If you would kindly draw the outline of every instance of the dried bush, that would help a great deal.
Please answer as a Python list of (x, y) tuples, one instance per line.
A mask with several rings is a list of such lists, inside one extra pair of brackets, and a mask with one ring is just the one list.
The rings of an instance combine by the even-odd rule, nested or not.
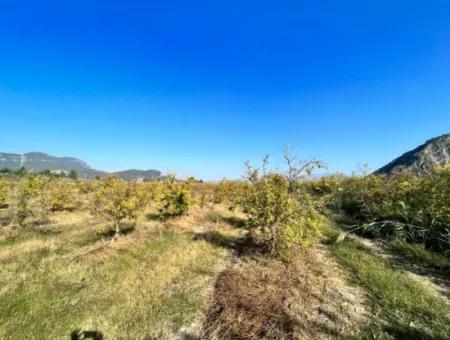
[(207, 313), (207, 318), (205, 326), (205, 338), (234, 339), (256, 339), (269, 338), (273, 339), (288, 338), (294, 330), (295, 320), (289, 315), (287, 305), (290, 292), (293, 284), (290, 272), (285, 266), (278, 264), (266, 268), (251, 264), (239, 269), (227, 269), (220, 274), (216, 281), (213, 301)]

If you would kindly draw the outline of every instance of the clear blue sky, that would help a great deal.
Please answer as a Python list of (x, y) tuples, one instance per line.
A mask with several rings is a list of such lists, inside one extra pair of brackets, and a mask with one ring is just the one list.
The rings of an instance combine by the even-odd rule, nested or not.
[(368, 163), (373, 170), (430, 137), (450, 132), (450, 1), (359, 1), (133, 1), (84, 1), (34, 1), (0, 0), (0, 151), (9, 152), (43, 151), (54, 155), (79, 157), (98, 169), (155, 168), (211, 179), (241, 176), (245, 159), (257, 161), (266, 153), (274, 155), (275, 164), (285, 145), (294, 144), (298, 152), (307, 157), (318, 157), (329, 164), (329, 171), (350, 172), (357, 169), (357, 164)]

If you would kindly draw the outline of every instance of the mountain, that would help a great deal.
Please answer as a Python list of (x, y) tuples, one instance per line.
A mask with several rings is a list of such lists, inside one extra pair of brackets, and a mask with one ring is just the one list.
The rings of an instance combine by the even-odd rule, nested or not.
[(124, 180), (154, 180), (160, 178), (162, 174), (160, 171), (156, 170), (144, 170), (130, 169), (132, 170), (127, 170), (111, 173), (114, 175)]
[(38, 172), (45, 170), (58, 171), (63, 171), (68, 172), (71, 170), (75, 170), (80, 178), (86, 178), (98, 176), (115, 175), (120, 178), (126, 180), (147, 180), (156, 179), (161, 176), (161, 172), (154, 170), (128, 170), (111, 173), (94, 169), (85, 162), (76, 158), (68, 157), (57, 157), (39, 152), (32, 152), (23, 154), (0, 153), (0, 168), (7, 168), (16, 170), (22, 167), (26, 169)]
[(105, 172), (96, 170), (92, 168), (84, 162), (78, 159), (70, 157), (56, 157), (40, 152), (32, 152), (30, 153), (26, 153), (22, 155), (18, 154), (0, 153), (0, 168), (18, 169), (22, 167), (37, 172), (45, 170), (60, 171), (67, 171), (75, 170), (80, 178), (99, 176), (105, 175)]
[(408, 152), (399, 157), (375, 172), (377, 174), (390, 174), (402, 169), (410, 170), (419, 174), (431, 171), (435, 167), (450, 164), (450, 134), (446, 134), (429, 140), (415, 149)]

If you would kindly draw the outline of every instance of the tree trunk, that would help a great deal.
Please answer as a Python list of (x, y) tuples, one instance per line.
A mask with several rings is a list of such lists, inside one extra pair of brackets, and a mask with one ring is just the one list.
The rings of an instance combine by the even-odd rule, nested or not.
[(113, 236), (112, 243), (113, 243), (118, 240), (120, 233), (120, 221), (116, 221), (115, 226), (116, 227), (115, 230), (115, 235)]

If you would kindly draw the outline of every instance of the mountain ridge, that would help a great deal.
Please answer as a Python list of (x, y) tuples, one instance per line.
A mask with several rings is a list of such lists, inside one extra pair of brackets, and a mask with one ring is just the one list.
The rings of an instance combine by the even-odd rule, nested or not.
[(438, 166), (442, 166), (450, 164), (450, 132), (437, 137), (432, 138), (428, 140), (414, 149), (407, 152), (374, 172), (376, 174), (391, 174), (403, 170), (408, 170), (418, 174), (428, 173)]
[(94, 169), (89, 164), (84, 161), (74, 157), (58, 157), (41, 152), (34, 151), (22, 154), (19, 154), (0, 152), (0, 168), (8, 168), (14, 170), (16, 170), (22, 167), (28, 170), (39, 171), (47, 170), (56, 171), (64, 171), (68, 172), (72, 170), (76, 171), (80, 178), (89, 178), (99, 176), (114, 175), (125, 180), (146, 180), (157, 179), (161, 176), (161, 172), (157, 170), (151, 169), (146, 170), (130, 169), (114, 172), (110, 172)]

